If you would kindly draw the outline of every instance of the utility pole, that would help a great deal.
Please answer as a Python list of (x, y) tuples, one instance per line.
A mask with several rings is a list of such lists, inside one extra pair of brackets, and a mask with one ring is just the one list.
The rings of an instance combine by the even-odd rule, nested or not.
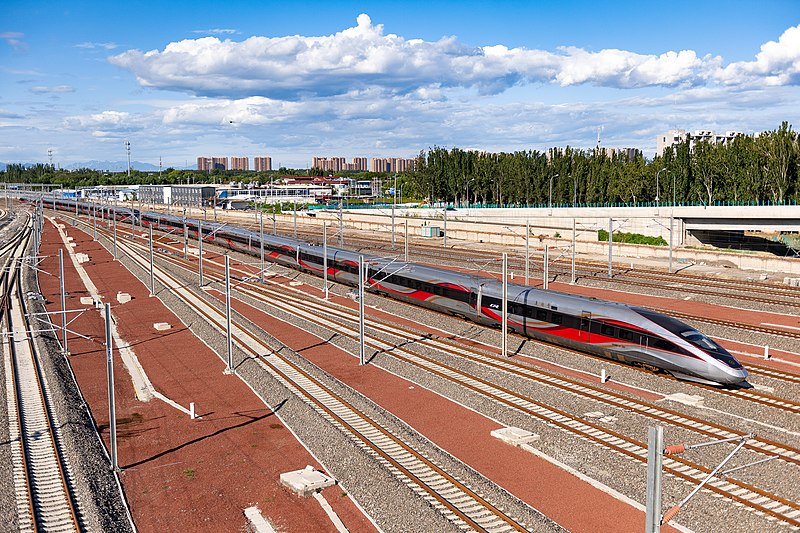
[(547, 290), (549, 287), (549, 245), (545, 244), (544, 246), (543, 263), (543, 289)]
[(659, 533), (662, 515), (661, 510), (662, 506), (661, 499), (663, 451), (664, 450), (663, 439), (663, 427), (657, 426), (648, 428), (647, 482), (646, 501), (646, 518), (645, 533)]
[(505, 251), (502, 255), (502, 309), (501, 318), (502, 322), (501, 335), (501, 355), (504, 359), (508, 354), (507, 338), (508, 332), (508, 293), (507, 258), (507, 254)]
[(265, 270), (264, 261), (264, 240), (263, 217), (263, 208), (260, 208), (259, 215), (260, 215), (259, 219), (260, 253), (260, 274), (259, 279), (262, 284), (264, 283), (264, 268)]
[(328, 265), (327, 242), (327, 221), (323, 221), (323, 270), (324, 288), (325, 300), (329, 300), (328, 277)]
[(202, 221), (198, 221), (198, 264), (199, 282), (199, 286), (202, 287), (204, 283), (203, 274), (203, 236)]
[(360, 365), (365, 365), (365, 319), (364, 300), (365, 268), (363, 254), (359, 258), (359, 291), (358, 295), (359, 303), (359, 355)]
[(229, 255), (226, 252), (225, 257), (225, 291), (226, 313), (226, 324), (227, 346), (227, 357), (228, 371), (232, 373), (233, 371), (233, 353), (232, 336), (231, 313), (231, 296)]
[(105, 302), (105, 326), (106, 348), (109, 409), (109, 433), (110, 442), (112, 467), (114, 471), (119, 471), (117, 452), (116, 417), (115, 410), (115, 397), (112, 338), (111, 331), (111, 321), (110, 304)]
[(66, 311), (65, 296), (64, 273), (64, 268), (63, 249), (59, 248), (58, 254), (59, 260), (60, 293), (60, 297), (62, 321), (62, 334), (63, 342), (62, 342), (64, 354), (68, 354), (67, 333), (67, 326)]
[(613, 219), (609, 217), (608, 241), (608, 278), (612, 278), (612, 245), (613, 239), (612, 235), (613, 231)]
[(155, 296), (154, 285), (154, 267), (153, 240), (153, 236), (152, 223), (149, 227), (149, 248), (150, 270), (150, 296)]
[(529, 220), (526, 219), (525, 242), (525, 285), (529, 285), (529, 260), (530, 256), (529, 249), (529, 238), (530, 234), (529, 225)]

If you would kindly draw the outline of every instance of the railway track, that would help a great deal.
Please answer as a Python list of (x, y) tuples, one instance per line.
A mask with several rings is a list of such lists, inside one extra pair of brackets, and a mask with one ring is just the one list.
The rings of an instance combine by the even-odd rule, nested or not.
[[(509, 408), (517, 410), (640, 462), (646, 462), (646, 444), (575, 416), (456, 368), (411, 352), (395, 344), (370, 337), (369, 347), (389, 353), (396, 358), (486, 397)], [(713, 492), (793, 526), (800, 527), (800, 504), (738, 480), (727, 478), (712, 481), (708, 486)], [(706, 422), (658, 407), (639, 404), (638, 409), (647, 416), (702, 433), (719, 437), (743, 434), (719, 427), (715, 428)], [(350, 325), (332, 324), (329, 319), (334, 313), (331, 307), (316, 311), (307, 310), (314, 304), (306, 301), (302, 304), (306, 310), (296, 313), (307, 320), (352, 338), (358, 337), (352, 314), (349, 318)], [(665, 462), (666, 473), (697, 484), (709, 473), (708, 469), (680, 458), (667, 458)], [(786, 461), (796, 465), (800, 456), (799, 452), (779, 444), (761, 440), (749, 443), (749, 448), (763, 454), (780, 456)], [(603, 399), (614, 398), (613, 403), (622, 408), (632, 408), (636, 403), (625, 397), (583, 385), (582, 394)], [(271, 294), (261, 300), (283, 307), (287, 300), (286, 294)], [(241, 282), (236, 290), (251, 296), (258, 292), (254, 283)], [(176, 264), (186, 264), (176, 258), (168, 257)], [(284, 311), (301, 307), (285, 305)], [(175, 287), (186, 283), (175, 279)], [(370, 320), (370, 329), (379, 327)], [(527, 376), (537, 373), (526, 369)], [(407, 336), (408, 331), (394, 335)], [(550, 383), (558, 381), (551, 376)], [(537, 379), (544, 380), (540, 373)], [(496, 357), (492, 364), (498, 364)], [(515, 372), (523, 372), (518, 367)]]
[(52, 403), (38, 359), (38, 355), (26, 316), (25, 298), (20, 279), (24, 254), (30, 238), (30, 224), (19, 237), (14, 247), (9, 252), (0, 283), (4, 286), (2, 307), (4, 342), (3, 348), (8, 397), (10, 440), (12, 444), (13, 470), (19, 525), (21, 531), (82, 531), (83, 527), (68, 467), (60, 452), (60, 431), (52, 413)]
[[(630, 284), (635, 280), (642, 280), (638, 284), (643, 287), (663, 289), (665, 283), (678, 283), (681, 285), (669, 288), (678, 291), (729, 297), (766, 303), (800, 307), (800, 289), (744, 281), (733, 279), (717, 279), (680, 272), (669, 274), (656, 270), (639, 267), (632, 269), (615, 264), (612, 270), (613, 278), (603, 278), (610, 283), (621, 282)], [(451, 260), (468, 262), (472, 260), (484, 262), (497, 258), (497, 253), (452, 246), (447, 248), (445, 257)], [(581, 279), (608, 275), (608, 262), (583, 259), (576, 259), (576, 276)], [(370, 232), (362, 232), (357, 239), (359, 246), (381, 251), (385, 253), (391, 249), (388, 243), (388, 235), (379, 232), (378, 237), (373, 237)], [(411, 250), (417, 258), (424, 257), (436, 262), (442, 259), (444, 250), (442, 246), (416, 241)], [(524, 270), (524, 252), (516, 245), (509, 256), (509, 267), (518, 271)], [(571, 275), (571, 263), (563, 259), (553, 260), (550, 271), (553, 276)], [(529, 260), (529, 267), (541, 276), (543, 268), (539, 251), (534, 251)], [(307, 231), (301, 224), (297, 231), (299, 237), (318, 242), (322, 237), (319, 231)], [(748, 295), (753, 292), (791, 299), (780, 300)], [(719, 292), (691, 289), (692, 285), (696, 287), (719, 288)], [(247, 222), (243, 224), (251, 229), (256, 229), (257, 225)], [(744, 292), (746, 294), (731, 294), (731, 289)], [(280, 225), (285, 234), (287, 224)], [(553, 267), (560, 267), (557, 272)]]
[[(458, 527), (485, 531), (526, 531), (526, 526), (486, 499), (477, 492), (428, 459), (423, 452), (393, 433), (367, 414), (338, 395), (328, 386), (252, 334), (246, 327), (233, 320), (234, 343), (250, 358), (257, 360), (261, 367), (342, 431), (354, 444), (374, 457), (392, 473)], [(158, 281), (218, 330), (225, 332), (225, 313), (212, 305), (187, 288), (187, 284), (162, 269), (154, 267), (154, 274)], [(143, 268), (149, 271), (149, 261), (143, 257), (141, 244), (118, 241), (118, 246)]]

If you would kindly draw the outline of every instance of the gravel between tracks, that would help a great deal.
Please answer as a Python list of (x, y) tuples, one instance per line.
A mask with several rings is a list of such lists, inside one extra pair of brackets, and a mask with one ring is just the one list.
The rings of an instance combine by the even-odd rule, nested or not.
[[(448, 521), (438, 512), (397, 479), (377, 460), (357, 447), (342, 433), (315, 411), (289, 391), (260, 366), (236, 348), (234, 356), (237, 374), (255, 390), (339, 482), (343, 487), (384, 531), (458, 531), (457, 527)], [(374, 417), (406, 442), (412, 443), (436, 463), (455, 476), (534, 531), (561, 530), (557, 525), (436, 446), (398, 419), (282, 345), (273, 337), (264, 332), (254, 324), (249, 323), (249, 331), (254, 332), (273, 349), (288, 357), (360, 409)], [(219, 354), (225, 353), (225, 336), (200, 319), (186, 319), (198, 316), (177, 297), (166, 291), (157, 289), (158, 297), (179, 316), (195, 334)], [(144, 281), (145, 274), (126, 257), (121, 260), (138, 277)], [(221, 303), (216, 299), (204, 294), (206, 300), (221, 309)], [(185, 272), (168, 266), (173, 274), (185, 276)], [(236, 321), (250, 322), (237, 314)]]
[[(380, 353), (371, 362), (476, 410), (502, 423), (530, 429), (543, 437), (537, 447), (549, 455), (643, 503), (645, 482), (645, 465), (625, 458), (558, 429), (516, 413), (424, 372), (410, 367)], [(796, 436), (760, 425), (757, 421), (770, 420), (771, 424), (797, 431), (797, 416), (743, 401), (737, 401), (712, 391), (699, 390), (691, 384), (671, 380), (623, 366), (613, 366), (611, 371), (619, 381), (667, 394), (678, 392), (705, 396), (707, 409), (697, 409), (673, 402), (665, 402), (665, 406), (744, 431), (750, 431), (796, 447), (800, 444)], [(580, 414), (600, 410), (618, 419), (607, 427), (646, 443), (647, 426), (654, 425), (649, 419), (567, 394), (489, 371), (481, 367), (476, 371), (503, 385), (523, 392), (538, 400), (572, 413)], [(729, 502), (702, 493), (681, 512), (678, 521), (699, 532), (763, 530), (774, 527), (774, 523)], [(409, 306), (396, 301), (369, 295), (367, 302), (388, 312), (498, 346), (500, 341), (499, 332), (467, 323), (459, 319)], [(793, 500), (800, 491), (800, 468), (777, 461), (737, 472), (736, 477)], [(509, 350), (514, 353), (520, 343), (519, 352), (598, 374), (604, 362), (512, 337)], [(663, 502), (668, 506), (679, 502), (695, 485), (665, 475)], [(686, 455), (687, 459), (712, 468), (731, 450), (727, 446), (706, 447)], [(709, 439), (684, 430), (668, 428), (666, 432), (667, 443), (704, 441)], [(440, 358), (457, 367), (469, 369), (471, 364), (416, 346), (423, 353)], [(735, 464), (742, 464), (764, 457), (754, 452), (741, 451)], [(292, 277), (315, 286), (321, 286), (318, 278), (292, 273)], [(338, 337), (332, 342), (353, 353), (354, 343)], [(323, 339), (330, 335), (316, 326), (305, 324), (305, 328), (315, 332)]]
[[(133, 531), (125, 503), (105, 449), (102, 444), (93, 419), (79, 390), (68, 362), (61, 352), (61, 345), (51, 332), (44, 331), (35, 337), (37, 347), (42, 355), (41, 361), (53, 400), (53, 407), (58, 425), (61, 429), (61, 446), (72, 474), (83, 526), (90, 531), (105, 531), (124, 532)], [(25, 291), (40, 292), (35, 270), (27, 269), (24, 283)], [(28, 301), (29, 312), (47, 312), (42, 302)]]
[[(352, 448), (347, 441), (314, 413), (308, 413), (294, 401), (280, 402), (287, 398), (263, 372), (254, 372), (253, 381), (255, 390), (264, 390), (264, 396), (269, 405), (280, 406), (279, 415), (306, 442), (317, 443), (310, 448), (379, 523), (403, 523), (392, 521), (420, 513), (421, 524), (437, 527), (443, 525), (441, 517), (425, 508), (408, 490), (394, 482), (392, 493), (405, 498), (386, 505), (387, 487), (378, 484), (389, 476), (375, 467), (375, 461), (358, 453), (341, 455)], [(538, 447), (547, 454), (639, 501), (643, 501), (645, 467), (548, 425), (517, 414), (453, 385), (380, 354), (372, 362), (477, 410), (503, 423), (531, 429), (543, 436)], [(713, 420), (744, 431), (750, 430), (797, 447), (797, 439), (778, 429), (774, 430), (740, 418), (775, 421), (775, 410), (705, 391), (700, 392), (692, 385), (668, 380), (625, 367), (612, 366), (613, 378), (664, 393), (681, 392), (706, 396), (706, 405), (717, 410), (697, 409), (669, 402), (668, 407)], [(679, 514), (678, 521), (698, 531), (749, 531), (782, 528), (754, 513), (717, 498), (710, 498), (702, 493)], [(368, 304), (451, 331), (469, 334), (485, 342), (498, 345), (499, 333), (450, 317), (410, 307), (395, 301), (369, 296)], [(800, 493), (798, 469), (774, 462), (737, 473), (738, 478), (762, 486), (791, 498)], [(571, 412), (581, 413), (599, 409), (593, 402), (500, 376), (498, 382), (524, 390), (537, 399)], [(511, 352), (521, 343), (520, 352), (597, 373), (603, 362), (528, 342), (522, 342), (511, 341)], [(611, 428), (644, 442), (648, 420), (620, 410), (600, 408), (618, 418)], [(663, 501), (666, 507), (682, 499), (694, 485), (665, 476)], [(706, 448), (687, 457), (711, 468), (725, 451), (723, 446)], [(667, 443), (704, 440), (690, 433), (668, 427)], [(196, 332), (221, 353), (224, 349), (224, 336), (215, 332)], [(322, 280), (292, 273), (292, 277), (318, 287)], [(354, 354), (354, 343), (343, 339), (334, 341)], [(250, 377), (255, 365), (244, 363), (240, 372)], [(336, 472), (337, 465), (345, 462), (342, 475)], [(366, 472), (367, 476), (354, 475), (353, 471)], [(324, 338), (330, 336), (320, 329), (318, 334)], [(775, 465), (781, 465), (780, 475), (776, 475)], [(747, 454), (739, 463), (752, 460)], [(411, 507), (403, 508), (407, 499)], [(145, 276), (133, 269), (141, 279)]]
[[(9, 426), (7, 396), (5, 368), (5, 364), (0, 364), (0, 531), (18, 531), (19, 527), (16, 506)], [(10, 220), (0, 231), (0, 242), (8, 242), (13, 234), (20, 231), (23, 217), (18, 217), (9, 213)]]

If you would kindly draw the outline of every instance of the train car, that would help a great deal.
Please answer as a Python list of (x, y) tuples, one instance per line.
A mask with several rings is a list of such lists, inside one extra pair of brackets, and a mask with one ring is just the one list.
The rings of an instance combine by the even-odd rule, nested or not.
[[(621, 362), (665, 371), (681, 379), (713, 384), (746, 386), (747, 372), (733, 356), (701, 332), (673, 318), (642, 308), (510, 283), (507, 287), (509, 328), (519, 334)], [(364, 257), (366, 273), (365, 286), (367, 290), (434, 310), (459, 316), (489, 326), (500, 327), (502, 318), (502, 281), (425, 265), (395, 260), (327, 246), (328, 279), (356, 287), (359, 280), (359, 258)], [(324, 268), (323, 247), (284, 237), (264, 234), (264, 259), (322, 277)], [(185, 219), (186, 227), (196, 237), (201, 225), (205, 240), (245, 253), (259, 255), (262, 243), (260, 233), (226, 224)], [(141, 216), (143, 224), (167, 231), (184, 226), (184, 218), (152, 212), (141, 213), (118, 207), (113, 216), (120, 218)], [(55, 201), (61, 209), (74, 210), (74, 200)]]

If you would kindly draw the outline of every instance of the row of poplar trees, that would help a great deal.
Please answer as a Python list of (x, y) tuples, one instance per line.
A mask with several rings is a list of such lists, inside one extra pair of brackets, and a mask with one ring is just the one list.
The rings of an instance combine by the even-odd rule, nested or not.
[(521, 151), (510, 153), (492, 153), (454, 148), (434, 147), (419, 154), (417, 171), (404, 176), (407, 197), (425, 198), (454, 205), (526, 205), (530, 206), (648, 204), (658, 201), (663, 203), (710, 205), (727, 204), (796, 204), (800, 198), (800, 135), (785, 121), (778, 129), (754, 135), (738, 135), (730, 143), (718, 144), (702, 141), (693, 142), (691, 137), (648, 162), (638, 150), (635, 154), (616, 153), (610, 157), (605, 150), (554, 149), (546, 153), (535, 151)]

